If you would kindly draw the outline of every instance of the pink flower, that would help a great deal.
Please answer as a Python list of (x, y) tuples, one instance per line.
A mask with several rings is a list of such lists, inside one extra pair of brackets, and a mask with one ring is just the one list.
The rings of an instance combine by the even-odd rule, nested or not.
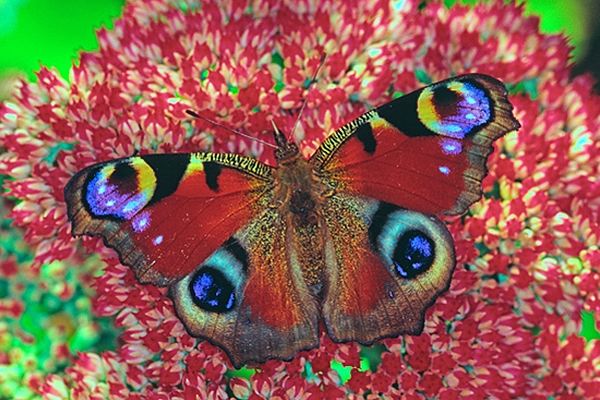
[[(594, 398), (600, 385), (600, 341), (581, 338), (582, 312), (592, 313), (600, 322), (600, 253), (597, 246), (600, 235), (600, 149), (600, 98), (590, 93), (591, 79), (585, 76), (570, 80), (569, 49), (565, 37), (541, 35), (536, 18), (524, 16), (522, 7), (498, 1), (470, 7), (408, 1), (246, 1), (192, 3), (158, 0), (129, 2), (112, 31), (99, 31), (100, 51), (82, 54), (67, 83), (51, 70), (41, 69), (37, 83), (20, 82), (11, 101), (0, 104), (0, 172), (10, 177), (4, 185), (17, 201), (10, 215), (34, 251), (33, 272), (58, 259), (80, 264), (77, 242), (101, 256), (107, 265), (95, 282), (94, 312), (113, 317), (122, 331), (115, 351), (77, 353), (64, 373), (52, 369), (37, 390), (46, 397), (149, 398), (334, 398), (338, 397), (433, 398)], [(249, 154), (271, 163), (274, 156), (260, 144), (184, 114), (188, 109), (257, 138), (269, 140), (270, 119), (284, 132), (291, 132), (301, 102), (308, 101), (295, 135), (304, 142), (303, 154), (310, 154), (327, 134), (368, 109), (428, 83), (466, 72), (489, 73), (508, 85), (522, 129), (501, 139), (488, 163), (490, 173), (484, 182), (485, 197), (463, 218), (448, 220), (457, 248), (457, 266), (450, 289), (428, 310), (424, 334), (384, 340), (367, 349), (354, 343), (336, 344), (323, 337), (320, 348), (300, 353), (289, 363), (275, 360), (234, 371), (222, 350), (187, 335), (163, 289), (137, 284), (131, 272), (97, 239), (72, 240), (62, 190), (73, 173), (93, 163), (134, 154), (207, 150)], [(16, 298), (1, 301), (0, 312), (15, 318), (29, 307), (14, 290)], [(5, 256), (0, 262), (0, 272), (16, 289), (15, 263)], [(322, 52), (329, 54), (311, 91), (305, 85), (318, 68)], [(68, 283), (57, 289), (57, 298), (70, 299), (76, 291)], [(54, 350), (63, 358), (70, 354), (61, 343)], [(0, 361), (10, 359), (0, 347)], [(42, 382), (41, 376), (27, 382)]]

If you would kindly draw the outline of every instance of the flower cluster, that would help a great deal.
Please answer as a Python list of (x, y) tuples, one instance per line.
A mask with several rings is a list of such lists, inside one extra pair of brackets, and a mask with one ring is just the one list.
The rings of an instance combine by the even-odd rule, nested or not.
[(23, 399), (38, 397), (47, 374), (62, 371), (69, 366), (76, 351), (99, 351), (115, 346), (114, 329), (108, 318), (98, 318), (91, 310), (94, 276), (101, 273), (98, 257), (81, 258), (78, 253), (66, 260), (43, 264), (38, 268), (32, 267), (31, 250), (23, 240), (22, 230), (9, 227), (5, 211), (15, 206), (5, 199), (0, 205), (2, 220), (0, 227), (0, 305), (0, 398)]
[[(82, 54), (66, 82), (53, 70), (41, 69), (37, 83), (20, 82), (11, 101), (0, 104), (0, 173), (9, 176), (4, 187), (17, 202), (9, 216), (25, 229), (24, 240), (35, 250), (30, 274), (43, 281), (65, 275), (60, 267), (51, 278), (40, 272), (51, 262), (69, 260), (73, 268), (83, 268), (77, 242), (100, 255), (106, 264), (95, 284), (94, 311), (100, 316), (114, 316), (116, 325), (123, 328), (117, 349), (102, 352), (62, 350), (71, 363), (62, 373), (36, 374), (32, 386), (47, 398), (307, 398), (516, 398), (594, 398), (600, 385), (600, 340), (582, 337), (583, 317), (592, 316), (600, 328), (600, 182), (600, 99), (589, 92), (593, 82), (584, 76), (570, 81), (569, 48), (564, 37), (541, 35), (536, 17), (524, 17), (522, 7), (498, 1), (470, 7), (445, 7), (441, 2), (332, 0), (235, 0), (229, 1), (131, 0), (112, 31), (99, 31), (100, 51)], [(202, 120), (190, 120), (187, 109), (258, 138), (270, 140), (271, 120), (284, 132), (291, 132), (304, 99), (307, 105), (294, 134), (309, 155), (328, 133), (370, 108), (423, 85), (465, 72), (486, 73), (506, 82), (522, 129), (501, 139), (488, 163), (490, 173), (484, 182), (485, 197), (462, 219), (447, 220), (457, 247), (457, 265), (450, 289), (428, 310), (424, 334), (383, 340), (368, 348), (355, 343), (335, 344), (323, 335), (320, 348), (302, 352), (289, 362), (275, 360), (234, 371), (222, 350), (189, 336), (175, 315), (164, 289), (138, 284), (131, 273), (97, 238), (71, 239), (62, 188), (76, 171), (95, 162), (136, 154), (206, 150), (236, 152), (272, 162), (274, 156), (259, 143), (242, 138)], [(12, 300), (3, 299), (1, 313), (12, 312), (3, 305), (13, 302), (14, 318), (34, 306), (17, 289)], [(1, 346), (17, 334), (4, 326), (0, 328), (0, 365), (14, 363)], [(12, 282), (16, 265), (1, 261), (2, 280)], [(328, 55), (313, 86), (307, 89), (324, 53)]]

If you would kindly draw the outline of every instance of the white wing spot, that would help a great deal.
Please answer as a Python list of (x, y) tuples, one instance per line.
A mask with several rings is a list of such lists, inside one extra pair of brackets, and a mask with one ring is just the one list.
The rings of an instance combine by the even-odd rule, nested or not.
[(449, 167), (445, 166), (440, 166), (439, 169), (439, 171), (446, 175), (449, 175), (451, 171)]

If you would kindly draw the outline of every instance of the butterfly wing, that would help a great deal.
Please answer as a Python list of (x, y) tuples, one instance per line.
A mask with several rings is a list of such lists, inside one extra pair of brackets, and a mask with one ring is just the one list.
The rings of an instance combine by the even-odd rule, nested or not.
[(238, 368), (252, 361), (261, 362), (271, 358), (290, 359), (298, 350), (315, 347), (318, 343), (318, 312), (316, 300), (311, 294), (298, 264), (293, 262), (288, 253), (289, 224), (276, 208), (267, 207), (214, 253), (195, 271), (171, 287), (171, 293), (178, 315), (192, 335), (204, 337), (224, 348), (233, 364)]
[(328, 137), (310, 160), (314, 168), (338, 190), (371, 197), (424, 213), (459, 215), (481, 197), (481, 182), (486, 173), (486, 158), (493, 150), (492, 143), (507, 132), (518, 129), (520, 125), (512, 116), (512, 105), (508, 102), (506, 89), (501, 82), (489, 76), (475, 74), (461, 76), (426, 87), (394, 100), (365, 114)]
[(77, 173), (64, 189), (73, 236), (90, 235), (101, 236), (107, 246), (116, 250), (122, 263), (131, 267), (140, 282), (164, 286), (190, 273), (236, 231), (249, 221), (260, 208), (260, 201), (268, 191), (272, 171), (267, 165), (239, 156), (207, 153), (148, 155), (126, 158), (93, 165)]
[(493, 141), (520, 126), (513, 116), (504, 85), (492, 77), (481, 75), (466, 75), (435, 84), (404, 96), (367, 113), (355, 121), (341, 128), (328, 138), (310, 160), (315, 172), (335, 194), (325, 201), (324, 212), (329, 233), (328, 242), (330, 256), (325, 274), (327, 288), (323, 302), (323, 314), (329, 334), (336, 341), (357, 340), (363, 343), (370, 343), (380, 338), (406, 333), (417, 334), (422, 331), (425, 311), (449, 285), (455, 262), (453, 239), (444, 224), (432, 213), (460, 214), (481, 197), (481, 182), (486, 173), (485, 163), (492, 150)]
[(314, 347), (317, 343), (317, 312), (316, 305), (298, 271), (288, 260), (285, 241), (287, 225), (273, 205), (273, 168), (254, 160), (231, 154), (195, 153), (150, 155), (126, 158), (93, 165), (77, 173), (64, 189), (73, 235), (94, 235), (102, 237), (106, 245), (116, 250), (122, 263), (131, 267), (140, 282), (162, 286), (169, 285), (176, 312), (190, 333), (223, 347), (237, 368), (250, 361), (263, 361), (271, 357), (288, 358), (302, 348)]
[[(405, 209), (373, 199), (344, 194), (335, 194), (325, 207), (326, 223), (331, 234), (328, 244), (331, 248), (326, 254), (335, 255), (328, 259), (325, 274), (327, 284), (323, 304), (323, 314), (329, 336), (335, 341), (356, 340), (366, 345), (384, 337), (397, 336), (402, 333), (419, 334), (423, 328), (425, 311), (449, 285), (455, 261), (453, 240), (444, 223), (437, 217)], [(338, 213), (345, 213), (341, 218)]]

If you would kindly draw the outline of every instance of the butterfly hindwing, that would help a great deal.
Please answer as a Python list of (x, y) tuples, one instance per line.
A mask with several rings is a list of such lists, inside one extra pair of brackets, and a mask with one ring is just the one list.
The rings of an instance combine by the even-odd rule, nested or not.
[(299, 349), (315, 347), (318, 343), (318, 307), (316, 299), (310, 292), (299, 266), (289, 254), (290, 226), (283, 215), (276, 208), (266, 208), (207, 259), (197, 270), (171, 287), (171, 294), (178, 315), (192, 335), (205, 338), (225, 349), (233, 364), (238, 368), (251, 361), (262, 361), (272, 358), (290, 359)]
[(326, 219), (330, 235), (330, 244), (336, 257), (328, 261), (326, 272), (327, 288), (323, 303), (323, 314), (330, 337), (336, 341), (356, 340), (362, 343), (370, 343), (379, 339), (404, 333), (419, 334), (423, 328), (425, 311), (434, 301), (437, 296), (448, 288), (455, 262), (453, 240), (444, 223), (434, 216), (426, 215), (373, 199), (339, 194), (327, 200), (327, 210)]

